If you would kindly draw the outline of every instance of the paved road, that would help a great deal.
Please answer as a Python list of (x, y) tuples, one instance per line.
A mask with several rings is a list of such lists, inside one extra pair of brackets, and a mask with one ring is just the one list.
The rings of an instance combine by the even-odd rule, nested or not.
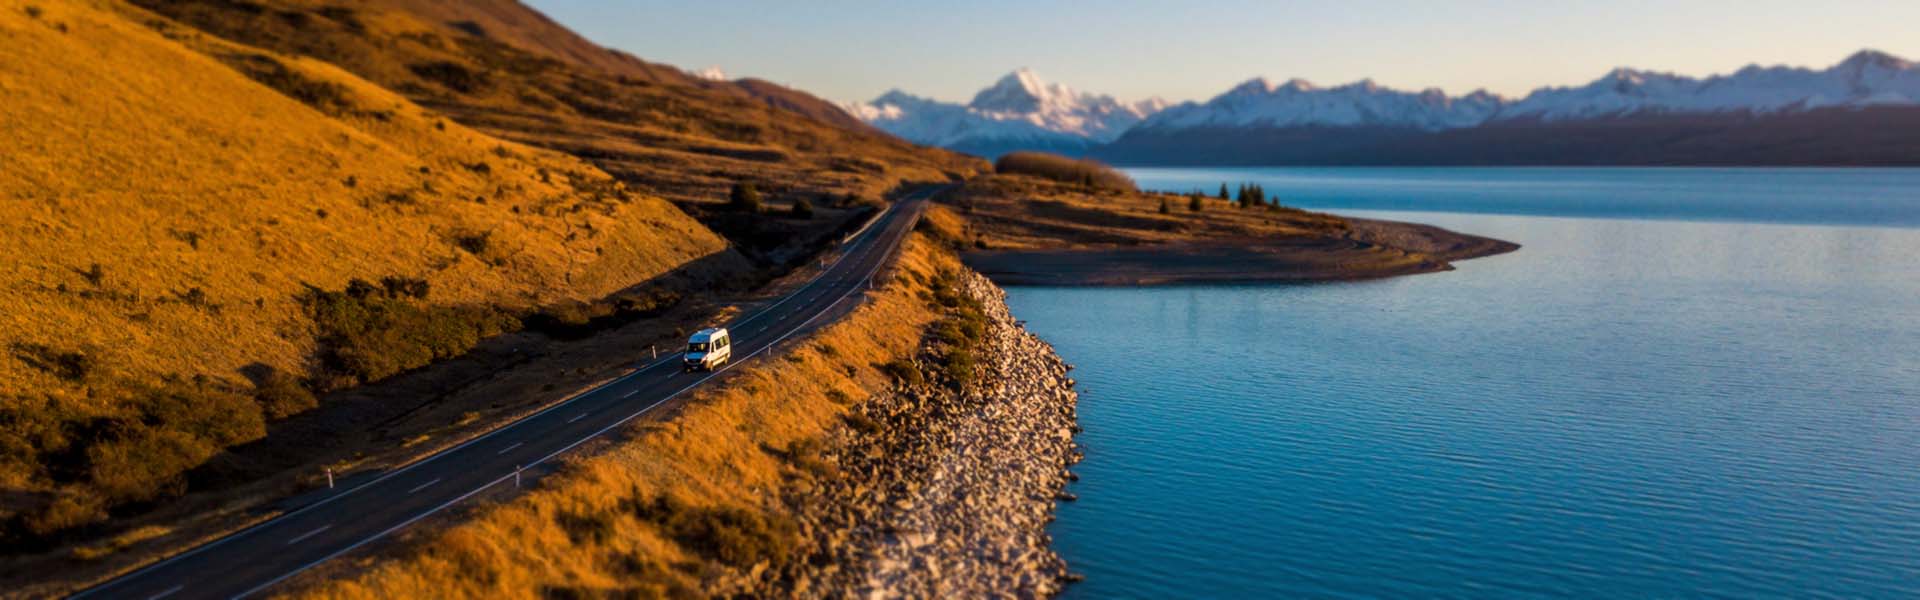
[[(681, 373), (677, 352), (602, 386), (478, 438), (276, 518), (79, 593), (76, 597), (117, 598), (226, 598), (252, 596), (285, 579), (496, 486), (513, 486), (516, 466), (539, 464), (641, 416), (719, 373)], [(805, 287), (726, 325), (735, 337), (735, 361), (721, 372), (793, 336), (813, 330), (847, 313), (858, 303), (859, 294), (911, 231), (933, 190), (927, 188), (896, 204), (880, 219), (846, 243), (840, 259)]]

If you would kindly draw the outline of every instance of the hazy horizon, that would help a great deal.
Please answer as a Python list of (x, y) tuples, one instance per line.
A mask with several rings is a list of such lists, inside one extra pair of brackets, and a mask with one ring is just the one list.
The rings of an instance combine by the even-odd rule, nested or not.
[(529, 0), (531, 5), (598, 43), (694, 71), (716, 65), (732, 77), (757, 77), (803, 89), (836, 101), (865, 101), (893, 88), (942, 100), (962, 101), (1015, 68), (1030, 68), (1048, 80), (1130, 101), (1155, 96), (1171, 101), (1204, 100), (1252, 77), (1302, 78), (1327, 87), (1369, 78), (1384, 86), (1414, 90), (1437, 87), (1455, 95), (1481, 89), (1516, 98), (1538, 87), (1581, 85), (1619, 66), (1700, 76), (1730, 72), (1749, 64), (1827, 67), (1862, 49), (1875, 49), (1912, 59), (1920, 56), (1920, 42), (1904, 26), (1920, 20), (1920, 3), (1846, 1), (1815, 4), (1775, 1), (1728, 4), (1696, 1), (1673, 5), (1586, 2), (1548, 6), (1512, 6), (1480, 1), (1441, 7), (1400, 0), (1373, 0), (1334, 7), (1222, 1), (1176, 7), (1137, 2), (1108, 5), (989, 2), (930, 9), (919, 3), (840, 3), (825, 5), (752, 2), (669, 4), (652, 0)]

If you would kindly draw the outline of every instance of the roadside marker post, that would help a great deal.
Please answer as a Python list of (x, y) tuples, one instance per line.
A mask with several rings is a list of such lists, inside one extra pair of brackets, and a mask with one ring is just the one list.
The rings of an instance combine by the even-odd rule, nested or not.
[(658, 359), (657, 345), (650, 345), (650, 349), (652, 354), (652, 359)]
[(325, 467), (325, 472), (328, 488), (332, 490), (335, 486), (333, 471), (330, 467)]
[(514, 480), (516, 489), (521, 488), (521, 477), (522, 465), (516, 465), (514, 473)]

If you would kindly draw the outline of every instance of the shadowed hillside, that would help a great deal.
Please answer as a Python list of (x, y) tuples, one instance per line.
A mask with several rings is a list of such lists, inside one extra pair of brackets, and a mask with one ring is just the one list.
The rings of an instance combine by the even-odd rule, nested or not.
[(542, 33), (556, 26), (534, 11), (510, 2), (457, 3), (384, 0), (341, 5), (301, 0), (274, 0), (252, 3), (241, 0), (135, 0), (149, 8), (224, 38), (328, 61), (484, 132), (585, 157), (620, 179), (685, 204), (719, 200), (734, 182), (749, 181), (776, 197), (851, 192), (874, 196), (902, 181), (943, 180), (984, 169), (984, 163), (957, 154), (919, 147), (861, 126), (839, 126), (804, 116), (842, 114), (814, 97), (761, 82), (739, 84), (698, 80), (672, 69), (613, 54), (595, 54), (581, 49), (592, 45), (574, 35)]
[(263, 436), (265, 420), (313, 407), (312, 389), (333, 389), (379, 378), (464, 351), (480, 338), (518, 327), (519, 316), (544, 305), (600, 299), (701, 259), (716, 276), (745, 270), (720, 238), (661, 198), (640, 194), (577, 158), (488, 136), (326, 63), (223, 41), (123, 3), (97, 2), (0, 3), (0, 137), (9, 149), (0, 158), (0, 299), (0, 483), (8, 492), (0, 509), (10, 541), (63, 531), (181, 491), (181, 473), (227, 446)]

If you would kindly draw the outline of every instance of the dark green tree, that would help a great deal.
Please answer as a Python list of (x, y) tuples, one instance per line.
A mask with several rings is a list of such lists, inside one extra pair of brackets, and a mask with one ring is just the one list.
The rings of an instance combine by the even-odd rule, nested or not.
[(1161, 197), (1158, 209), (1159, 214), (1171, 214), (1172, 210), (1169, 200), (1165, 196)]
[(1218, 193), (1218, 198), (1222, 200), (1228, 200), (1229, 196), (1227, 186), (1223, 181), (1220, 185)]
[(1194, 192), (1189, 198), (1188, 207), (1190, 211), (1197, 212), (1202, 211), (1204, 207), (1203, 196), (1200, 192)]

